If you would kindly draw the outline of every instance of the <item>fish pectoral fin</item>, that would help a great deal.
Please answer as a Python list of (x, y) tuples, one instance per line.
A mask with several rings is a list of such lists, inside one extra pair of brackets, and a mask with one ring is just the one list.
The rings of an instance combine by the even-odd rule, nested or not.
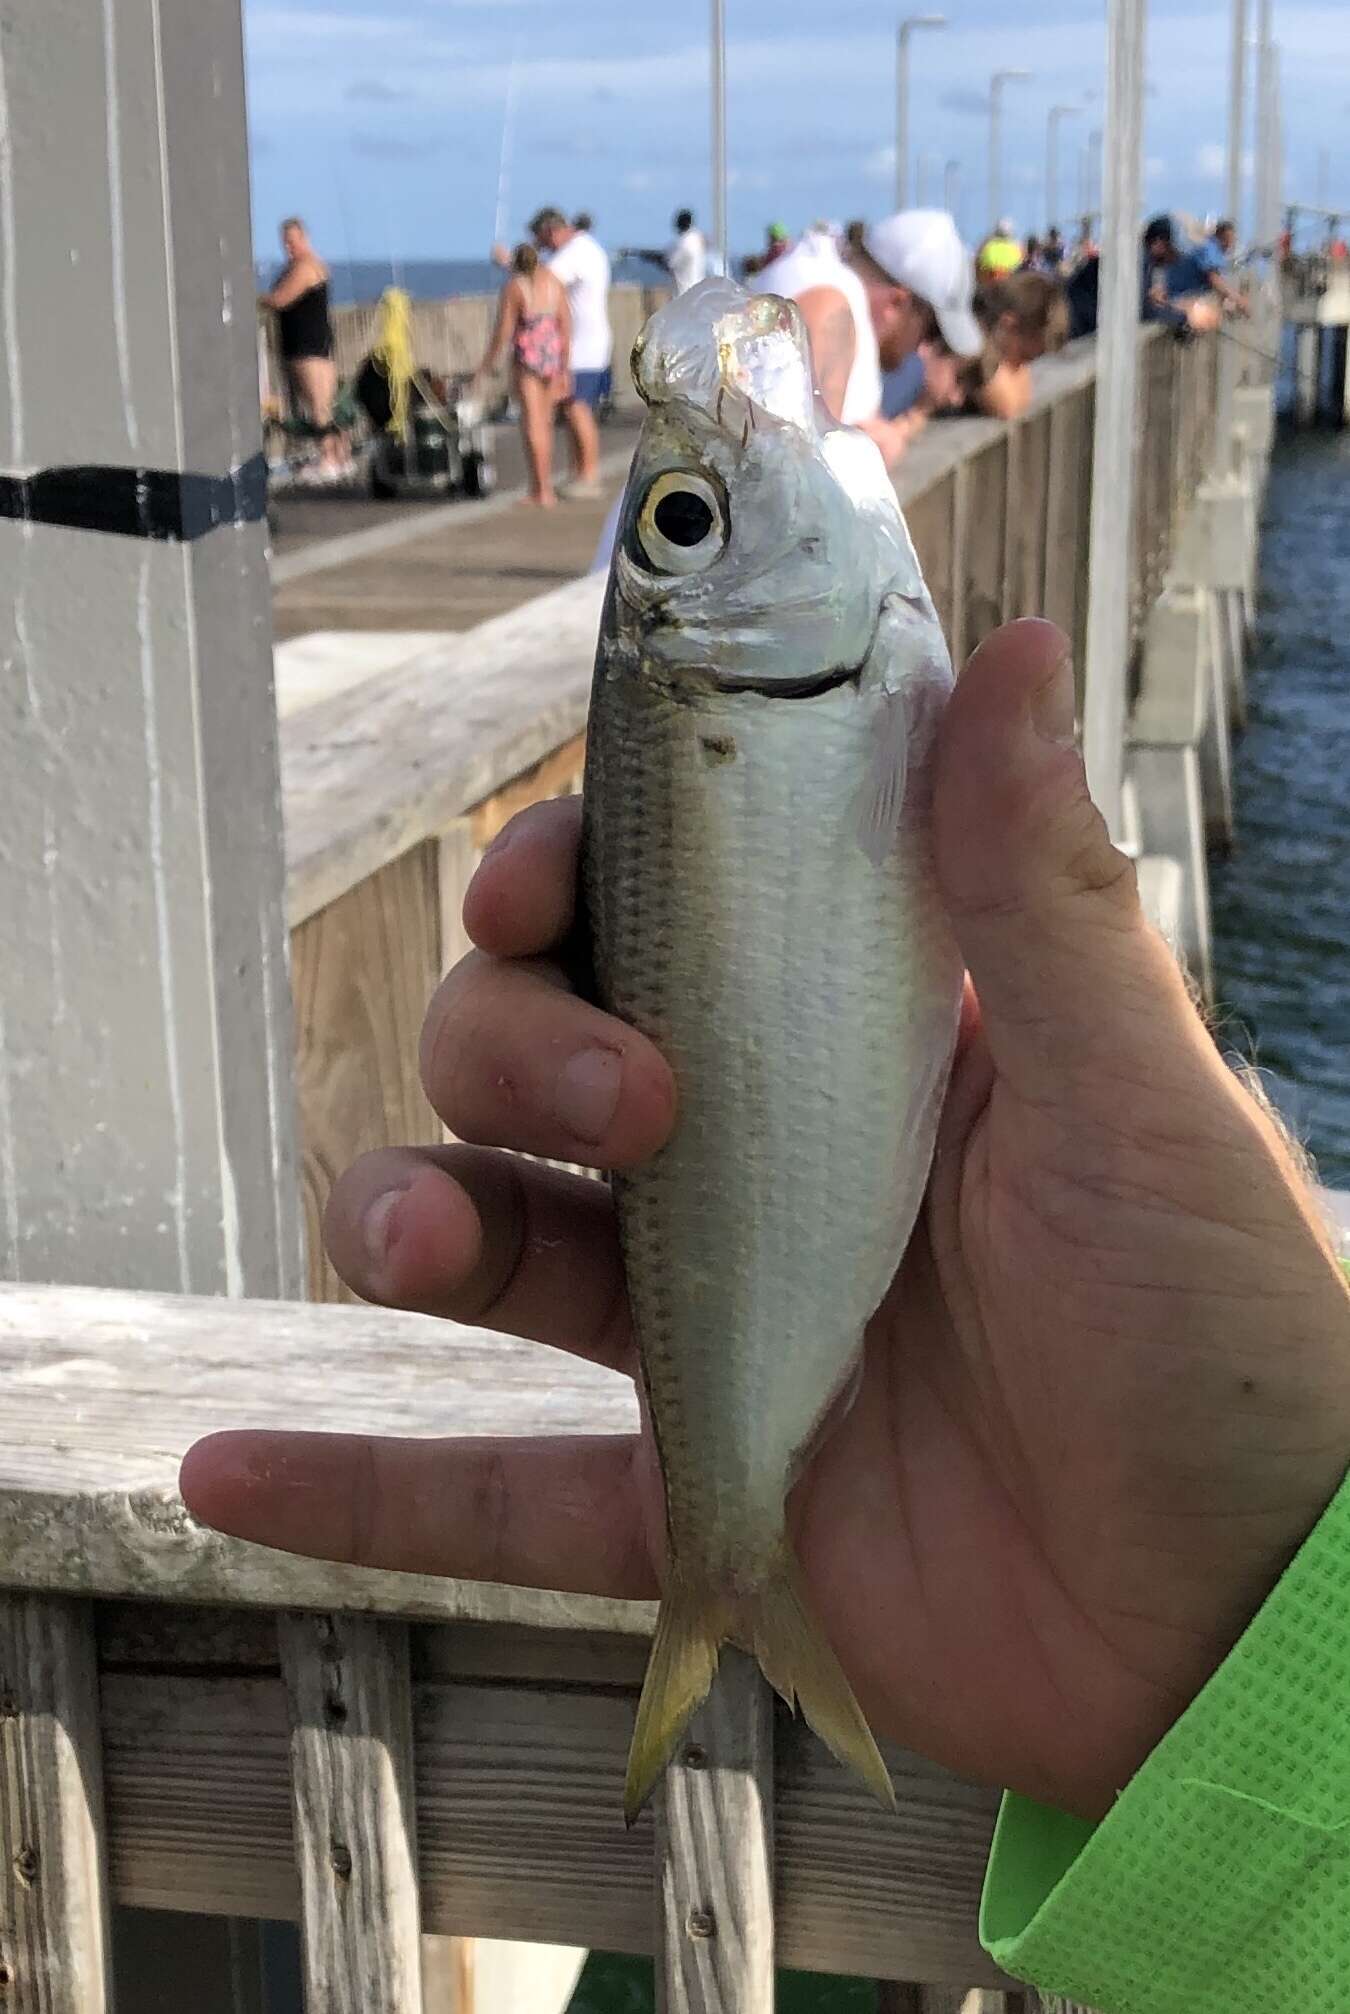
[(894, 1811), (896, 1802), (891, 1776), (845, 1674), (820, 1625), (810, 1609), (797, 1562), (785, 1544), (777, 1571), (747, 1605), (748, 1634), (744, 1639), (758, 1661), (764, 1676), (789, 1706), (798, 1710), (840, 1763), (853, 1772), (884, 1807)]
[(873, 745), (858, 800), (857, 837), (863, 851), (874, 866), (882, 866), (894, 849), (903, 807), (908, 771), (909, 714), (903, 692), (884, 690), (877, 698)]
[(790, 1708), (798, 1709), (821, 1740), (888, 1810), (896, 1808), (892, 1779), (835, 1653), (810, 1610), (795, 1559), (785, 1544), (770, 1577), (756, 1590), (733, 1595), (674, 1577), (662, 1602), (629, 1757), (624, 1803), (625, 1819), (631, 1827), (651, 1793), (691, 1717), (708, 1696), (716, 1675), (721, 1645), (730, 1640), (755, 1656), (765, 1677)]
[(873, 742), (857, 803), (857, 837), (861, 848), (874, 865), (881, 866), (893, 851), (911, 778), (927, 760), (941, 714), (954, 682), (950, 660), (936, 615), (925, 595), (921, 604), (894, 593), (883, 604), (872, 646), (861, 670), (860, 689), (864, 703), (873, 708)]

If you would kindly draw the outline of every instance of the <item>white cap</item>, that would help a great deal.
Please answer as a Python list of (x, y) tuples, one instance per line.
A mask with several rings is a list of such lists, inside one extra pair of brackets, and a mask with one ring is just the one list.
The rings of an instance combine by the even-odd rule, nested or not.
[(906, 288), (932, 306), (942, 337), (956, 356), (973, 357), (982, 351), (985, 339), (972, 310), (974, 283), (972, 259), (961, 241), (953, 217), (943, 210), (906, 210), (868, 227), (862, 243), (870, 258), (897, 284)]

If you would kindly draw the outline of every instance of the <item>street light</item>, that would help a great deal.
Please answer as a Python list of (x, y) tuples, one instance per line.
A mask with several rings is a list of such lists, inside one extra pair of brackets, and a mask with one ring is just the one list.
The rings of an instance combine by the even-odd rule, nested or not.
[(1001, 125), (1003, 88), (1008, 81), (1028, 80), (1033, 73), (1024, 68), (1012, 67), (996, 71), (991, 77), (989, 115), (989, 173), (990, 227), (995, 226), (1001, 214), (1002, 199)]
[(909, 42), (912, 32), (919, 28), (939, 28), (947, 26), (947, 17), (941, 14), (929, 13), (906, 17), (898, 24), (896, 67), (895, 194), (897, 210), (908, 207), (909, 101)]
[(946, 162), (944, 172), (943, 203), (945, 210), (958, 222), (958, 231), (960, 226), (960, 202), (961, 162), (957, 159), (951, 159)]
[(1047, 115), (1046, 193), (1046, 225), (1049, 230), (1057, 229), (1059, 201), (1059, 125), (1064, 118), (1078, 115), (1080, 108), (1072, 105), (1055, 105), (1050, 108)]

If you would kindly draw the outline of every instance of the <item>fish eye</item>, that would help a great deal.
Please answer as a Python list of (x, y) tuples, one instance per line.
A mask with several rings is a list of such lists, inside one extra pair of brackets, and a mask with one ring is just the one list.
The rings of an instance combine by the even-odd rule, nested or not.
[(645, 494), (638, 514), (635, 536), (641, 555), (654, 570), (665, 574), (690, 575), (705, 569), (721, 554), (727, 542), (727, 525), (719, 494), (707, 480), (691, 471), (676, 470), (657, 476)]

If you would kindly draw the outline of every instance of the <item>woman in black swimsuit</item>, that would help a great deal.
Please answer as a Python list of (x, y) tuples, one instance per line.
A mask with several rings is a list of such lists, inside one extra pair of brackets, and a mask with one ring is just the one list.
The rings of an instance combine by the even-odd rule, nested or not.
[(337, 384), (333, 334), (329, 313), (329, 270), (313, 248), (302, 221), (290, 217), (281, 226), (281, 240), (288, 262), (264, 302), (277, 316), (281, 352), (298, 401), (319, 437), (324, 472), (332, 479), (346, 472), (349, 460), (342, 438), (332, 423)]

